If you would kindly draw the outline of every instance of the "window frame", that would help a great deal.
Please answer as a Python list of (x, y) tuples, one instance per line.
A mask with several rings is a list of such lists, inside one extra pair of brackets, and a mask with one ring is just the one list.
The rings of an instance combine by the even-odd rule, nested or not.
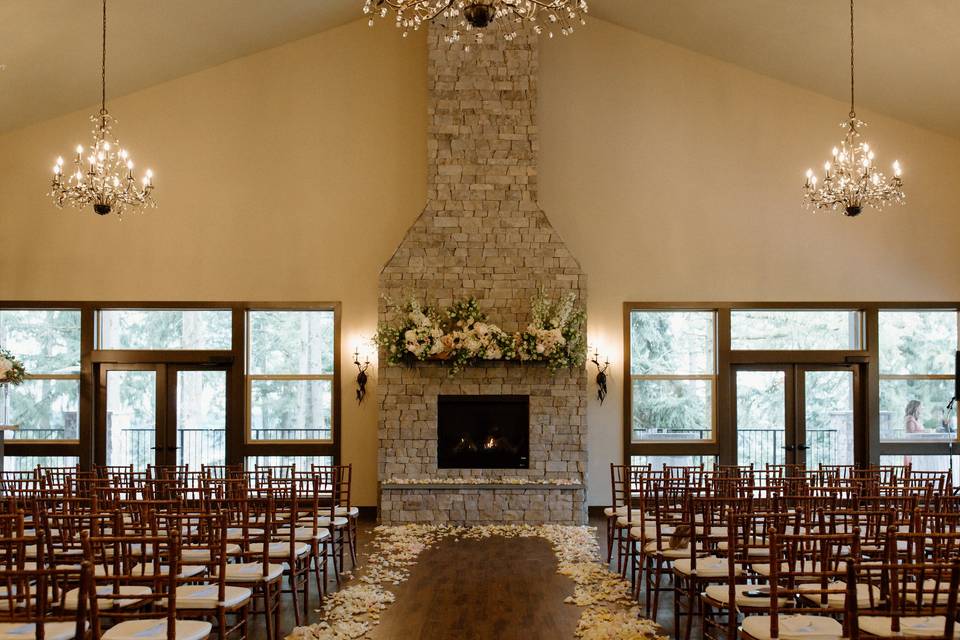
[[(29, 441), (6, 439), (4, 445), (6, 456), (78, 456), (82, 470), (93, 468), (96, 449), (97, 394), (100, 364), (164, 363), (171, 364), (216, 364), (231, 365), (228, 386), (231, 394), (227, 410), (226, 460), (228, 464), (244, 464), (245, 457), (260, 456), (331, 456), (335, 465), (341, 461), (341, 398), (342, 394), (341, 331), (342, 303), (333, 301), (280, 302), (262, 301), (170, 301), (104, 300), (0, 300), (0, 309), (21, 310), (73, 309), (81, 312), (79, 441)], [(272, 441), (246, 442), (245, 360), (246, 340), (246, 314), (247, 310), (325, 310), (334, 312), (334, 350), (332, 442)], [(98, 312), (102, 309), (229, 309), (231, 314), (232, 337), (230, 350), (98, 350), (97, 337)]]
[[(800, 301), (706, 302), (702, 301), (672, 302), (628, 301), (623, 303), (623, 359), (625, 373), (630, 371), (630, 313), (635, 310), (714, 310), (717, 314), (717, 381), (715, 405), (717, 413), (716, 442), (708, 443), (701, 441), (666, 442), (652, 441), (633, 443), (631, 437), (632, 418), (631, 375), (623, 375), (622, 439), (624, 464), (628, 464), (632, 455), (664, 456), (671, 455), (717, 455), (719, 464), (736, 464), (736, 434), (732, 426), (731, 370), (734, 365), (795, 364), (848, 364), (860, 367), (863, 390), (862, 405), (857, 408), (863, 415), (863, 432), (858, 435), (854, 453), (857, 462), (877, 464), (881, 455), (913, 454), (918, 455), (949, 455), (959, 443), (960, 439), (912, 443), (879, 441), (879, 310), (952, 310), (960, 312), (960, 302), (942, 301), (918, 301), (874, 302), (842, 301), (820, 302)], [(861, 312), (863, 330), (860, 349), (823, 351), (815, 350), (792, 351), (780, 350), (733, 350), (731, 338), (731, 310), (844, 310)], [(949, 379), (953, 376), (939, 374)]]
[[(339, 412), (338, 383), (339, 359), (339, 314), (332, 309), (320, 308), (271, 308), (249, 308), (244, 311), (245, 333), (244, 356), (244, 394), (245, 410), (244, 431), (245, 445), (319, 445), (327, 446), (339, 442), (339, 420), (335, 419)], [(333, 374), (249, 374), (250, 364), (252, 332), (250, 328), (250, 313), (260, 311), (283, 312), (334, 312), (334, 333)], [(252, 396), (253, 382), (257, 380), (302, 381), (326, 380), (331, 382), (333, 396), (331, 410), (331, 439), (253, 439), (252, 434)], [(256, 453), (244, 455), (245, 457), (268, 456), (272, 454)], [(329, 456), (329, 453), (309, 453), (302, 456)]]
[[(714, 373), (696, 374), (633, 374), (632, 369), (632, 358), (624, 360), (628, 391), (624, 392), (631, 396), (629, 407), (629, 415), (625, 414), (625, 422), (630, 425), (626, 437), (631, 445), (661, 443), (668, 445), (679, 444), (683, 445), (694, 444), (716, 444), (718, 431), (717, 391), (718, 387), (718, 314), (715, 309), (693, 308), (673, 308), (641, 309), (633, 308), (625, 315), (626, 329), (625, 335), (626, 353), (629, 357), (629, 343), (631, 335), (631, 315), (635, 312), (669, 313), (674, 312), (692, 312), (711, 313), (713, 334), (710, 359)], [(711, 406), (710, 413), (711, 422), (710, 437), (686, 440), (680, 439), (646, 440), (633, 440), (632, 402), (633, 384), (637, 380), (670, 381), (709, 381)]]

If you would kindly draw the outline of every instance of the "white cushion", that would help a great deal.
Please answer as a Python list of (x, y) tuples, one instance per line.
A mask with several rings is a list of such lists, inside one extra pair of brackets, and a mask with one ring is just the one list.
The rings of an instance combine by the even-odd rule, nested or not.
[[(921, 592), (923, 604), (932, 604), (935, 591), (937, 596), (937, 600), (936, 604), (947, 604), (950, 593), (950, 587), (949, 582), (941, 581), (939, 585), (939, 591), (937, 591), (937, 581), (933, 579), (924, 580)], [(905, 601), (911, 604), (916, 604), (918, 598), (917, 587), (916, 583), (908, 583), (902, 591), (902, 596)]]
[[(726, 558), (711, 556), (700, 558), (697, 559), (695, 570), (691, 571), (691, 561), (689, 557), (680, 558), (675, 561), (673, 567), (675, 572), (685, 575), (695, 575), (702, 578), (713, 578), (711, 577), (723, 578), (727, 577), (729, 573), (728, 562)], [(735, 568), (735, 576), (740, 576), (743, 572), (739, 566)]]
[[(181, 562), (185, 564), (200, 563), (208, 563), (214, 561), (210, 548), (197, 548), (183, 547), (181, 551)], [(237, 555), (241, 550), (239, 545), (231, 543), (224, 546), (226, 555)]]
[[(131, 620), (122, 622), (107, 630), (102, 636), (102, 640), (167, 640), (167, 621), (159, 619), (149, 619), (147, 620)], [(212, 632), (212, 624), (206, 621), (186, 620), (175, 620), (175, 640), (204, 640)]]
[[(858, 620), (860, 630), (880, 637), (910, 637), (943, 635), (945, 631), (946, 618), (942, 616), (922, 617), (900, 617), (900, 632), (895, 634), (892, 630), (892, 618), (884, 616), (862, 616)], [(954, 638), (960, 638), (960, 629), (955, 623)]]
[[(271, 558), (287, 558), (290, 554), (290, 543), (286, 541), (278, 541), (269, 544), (268, 553)], [(300, 557), (310, 552), (310, 548), (306, 543), (296, 542), (294, 548), (296, 557)], [(256, 553), (262, 553), (262, 546), (258, 545), (252, 549)]]
[[(0, 640), (29, 640), (35, 638), (36, 631), (34, 623), (0, 623)], [(75, 637), (76, 623), (72, 622), (51, 622), (42, 624), (45, 636), (45, 640), (73, 640)]]
[(337, 506), (335, 510), (335, 516), (355, 517), (359, 517), (359, 508), (355, 506), (352, 506), (348, 508), (344, 506)]
[[(808, 561), (802, 565), (798, 561), (795, 567), (797, 572), (807, 572), (811, 575), (821, 572), (821, 563), (818, 561)], [(751, 569), (757, 574), (763, 576), (770, 576), (770, 564), (752, 564)], [(837, 564), (836, 571), (842, 573), (846, 571), (846, 563), (842, 561)], [(786, 562), (782, 562), (780, 566), (782, 571), (789, 571), (789, 564)]]
[[(121, 599), (105, 597), (98, 597), (97, 601), (99, 609), (108, 609), (116, 607), (128, 607), (143, 601), (143, 598), (134, 597)], [(119, 595), (128, 596), (149, 596), (152, 592), (151, 587), (133, 585), (120, 585), (117, 590)], [(64, 607), (71, 612), (77, 610), (79, 589), (72, 589), (65, 594)], [(114, 589), (112, 585), (101, 585), (97, 587), (97, 594), (114, 594)]]
[(225, 586), (224, 601), (218, 603), (218, 585), (185, 585), (177, 588), (176, 593), (176, 603), (178, 609), (212, 609), (221, 606), (231, 608), (242, 605), (252, 597), (252, 592), (249, 588), (234, 586)]
[[(779, 640), (841, 640), (843, 635), (843, 627), (837, 620), (822, 616), (798, 615), (779, 615), (778, 619), (779, 625)], [(770, 628), (771, 616), (748, 616), (743, 619), (742, 631), (759, 640), (767, 640), (771, 638)]]
[(648, 542), (644, 547), (644, 552), (651, 555), (658, 555), (664, 558), (670, 559), (687, 558), (691, 557), (691, 548), (689, 544), (683, 547), (674, 549), (670, 549), (666, 541), (661, 545), (663, 550), (658, 550), (656, 541)]
[[(236, 527), (234, 528), (228, 528), (226, 532), (226, 539), (232, 541), (243, 539), (244, 531), (242, 527)], [(255, 538), (263, 535), (265, 533), (263, 529), (247, 527), (247, 534), (248, 538)]]
[[(205, 567), (201, 565), (181, 565), (178, 577), (183, 578), (194, 577), (205, 572)], [(142, 565), (138, 564), (131, 568), (130, 575), (137, 577), (140, 576), (154, 576), (154, 565), (150, 564)], [(160, 575), (169, 575), (169, 567), (161, 564), (160, 569)]]
[(604, 515), (609, 518), (613, 517), (615, 515), (619, 516), (623, 516), (627, 514), (627, 509), (626, 505), (622, 505), (616, 508), (612, 507), (608, 507), (604, 508)]
[(239, 563), (235, 564), (227, 564), (225, 574), (227, 582), (258, 582), (265, 579), (269, 582), (281, 577), (283, 573), (283, 566), (279, 564), (269, 564), (267, 577), (262, 576), (262, 563)]
[[(735, 585), (735, 601), (737, 606), (741, 607), (764, 608), (769, 609), (770, 603), (769, 587), (765, 585)], [(705, 595), (715, 601), (725, 605), (729, 605), (729, 588), (727, 584), (721, 585), (708, 585), (705, 591)], [(781, 605), (786, 605), (789, 599), (785, 598), (777, 598)], [(761, 591), (764, 595), (747, 595), (747, 593)]]
[[(312, 527), (299, 527), (294, 531), (295, 540), (299, 542), (315, 540), (324, 540), (330, 536), (329, 528), (323, 527), (318, 527), (315, 535)], [(289, 526), (278, 529), (274, 537), (279, 538), (288, 539), (290, 532)]]
[[(865, 584), (856, 585), (858, 607), (867, 607), (876, 606), (880, 599), (880, 590), (876, 587)], [(846, 600), (846, 583), (842, 581), (828, 582), (828, 590), (839, 590), (835, 593), (827, 593), (827, 605), (835, 608), (844, 607)], [(821, 589), (820, 581), (801, 584), (796, 588), (800, 591), (812, 591)], [(822, 593), (813, 593), (802, 596), (816, 604), (820, 604)], [(871, 600), (871, 590), (873, 595)]]
[[(769, 556), (770, 552), (769, 548), (764, 546), (752, 546), (747, 549), (747, 556)], [(717, 546), (718, 550), (724, 551), (728, 549), (729, 543), (725, 540), (718, 543)], [(765, 544), (761, 541), (757, 539), (751, 541), (751, 544)]]

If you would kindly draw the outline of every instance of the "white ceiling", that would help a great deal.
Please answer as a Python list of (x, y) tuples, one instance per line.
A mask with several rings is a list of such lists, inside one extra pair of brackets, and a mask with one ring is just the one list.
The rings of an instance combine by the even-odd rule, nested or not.
[[(841, 100), (848, 95), (847, 1), (843, 0), (590, 0), (592, 15)], [(112, 0), (110, 10), (108, 95), (121, 95), (360, 18), (363, 0)], [(857, 10), (858, 104), (960, 138), (960, 76), (954, 67), (960, 58), (960, 0), (859, 0)], [(94, 105), (98, 100), (100, 3), (96, 0), (0, 0), (0, 77), (0, 132)]]

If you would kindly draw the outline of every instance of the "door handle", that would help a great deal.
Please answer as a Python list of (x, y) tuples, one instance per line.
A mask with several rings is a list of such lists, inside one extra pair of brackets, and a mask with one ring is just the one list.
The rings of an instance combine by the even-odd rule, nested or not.
[(795, 447), (792, 445), (787, 445), (783, 446), (783, 450), (784, 449), (791, 452), (795, 450)]
[(812, 447), (805, 445), (798, 445), (797, 448), (799, 450), (808, 450)]

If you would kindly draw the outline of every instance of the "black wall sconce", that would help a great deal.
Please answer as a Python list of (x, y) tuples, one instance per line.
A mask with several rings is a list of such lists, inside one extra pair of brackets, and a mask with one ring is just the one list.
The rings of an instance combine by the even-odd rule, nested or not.
[(601, 406), (608, 392), (607, 383), (607, 373), (610, 367), (609, 359), (606, 359), (602, 365), (598, 351), (595, 352), (591, 361), (597, 368), (596, 382), (597, 386), (597, 396)]
[(356, 379), (357, 388), (356, 393), (356, 397), (358, 404), (362, 403), (366, 394), (366, 386), (368, 379), (367, 371), (371, 365), (369, 356), (365, 356), (365, 361), (361, 364), (359, 356), (359, 350), (355, 348), (354, 359), (354, 365), (358, 368), (358, 373)]

